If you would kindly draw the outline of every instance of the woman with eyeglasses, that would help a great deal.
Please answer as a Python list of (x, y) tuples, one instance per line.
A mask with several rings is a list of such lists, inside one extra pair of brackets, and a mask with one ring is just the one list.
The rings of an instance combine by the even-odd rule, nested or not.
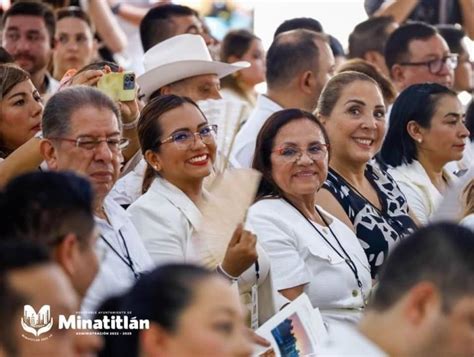
[(310, 113), (295, 109), (286, 109), (275, 113), (266, 121), (257, 138), (253, 167), (262, 173), (263, 177), (257, 192), (257, 202), (249, 209), (248, 220), (270, 258), (275, 289), (288, 300), (294, 300), (303, 292), (308, 295), (313, 305), (321, 310), (324, 320), (331, 327), (332, 323), (356, 324), (366, 303), (372, 284), (368, 261), (354, 233), (341, 221), (320, 207), (315, 195), (325, 182), (327, 175), (329, 155), (329, 142), (326, 131), (319, 121)]
[(436, 83), (427, 83), (410, 86), (399, 95), (392, 108), (389, 128), (381, 152), (381, 158), (390, 167), (389, 172), (399, 185), (416, 217), (423, 224), (427, 224), (442, 198), (445, 191), (457, 178), (443, 167), (448, 163), (462, 159), (464, 150), (470, 133), (465, 126), (463, 108), (454, 91)]
[[(336, 75), (328, 82), (319, 99), (317, 109), (318, 117), (325, 127), (332, 145), (332, 150), (327, 181), (317, 195), (317, 199), (322, 207), (345, 223), (355, 232), (365, 252), (371, 268), (371, 276), (375, 279), (379, 268), (393, 248), (404, 237), (414, 231), (416, 224), (410, 216), (407, 201), (394, 180), (371, 159), (379, 152), (385, 133), (385, 108), (383, 98), (379, 87), (373, 79), (362, 73), (348, 71)], [(394, 144), (391, 149), (396, 150), (398, 144)]]
[[(201, 219), (201, 214), (197, 205), (199, 201), (212, 199), (203, 188), (203, 181), (210, 173), (216, 154), (216, 143), (215, 138), (217, 127), (210, 124), (195, 103), (189, 98), (172, 95), (158, 97), (147, 104), (141, 114), (138, 126), (139, 137), (143, 155), (147, 162), (147, 166), (143, 186), (145, 193), (129, 207), (128, 211), (143, 240), (148, 251), (156, 264), (189, 261), (194, 262), (198, 260), (197, 248), (194, 236)], [(241, 227), (237, 227), (229, 244), (223, 261), (216, 268), (223, 276), (238, 283), (241, 294), (250, 294), (253, 285), (261, 286), (269, 277), (269, 266), (266, 254), (256, 243), (255, 235)], [(259, 304), (259, 321), (263, 322), (273, 314), (272, 304)]]
[(43, 106), (41, 97), (31, 81), (29, 74), (14, 64), (0, 64), (0, 187), (3, 186), (12, 178), (28, 171), (35, 170), (40, 164), (43, 161), (39, 151), (39, 139), (34, 137), (40, 130), (41, 117), (43, 112)]

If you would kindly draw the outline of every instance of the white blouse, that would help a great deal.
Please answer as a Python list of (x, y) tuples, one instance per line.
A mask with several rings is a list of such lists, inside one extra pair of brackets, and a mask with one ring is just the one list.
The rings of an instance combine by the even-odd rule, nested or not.
[[(283, 199), (264, 199), (254, 204), (248, 211), (248, 220), (263, 247), (270, 257), (274, 285), (277, 290), (281, 290), (304, 285), (304, 291), (310, 299), (314, 307), (319, 308), (326, 323), (343, 322), (356, 323), (360, 317), (361, 308), (364, 307), (364, 300), (357, 283), (355, 275), (342, 257), (337, 254), (298, 211)], [(356, 266), (364, 295), (368, 298), (372, 284), (369, 264), (365, 254), (355, 234), (342, 222), (318, 207), (331, 220), (330, 227)], [(328, 228), (312, 222), (333, 246), (344, 255)]]
[[(138, 231), (153, 261), (159, 265), (172, 262), (186, 262), (199, 263), (193, 236), (199, 225), (201, 218), (201, 214), (198, 208), (190, 198), (178, 188), (164, 179), (158, 177), (155, 178), (148, 191), (134, 202), (128, 209), (131, 219)], [(258, 243), (257, 248), (259, 267), (259, 276), (258, 283), (260, 296), (260, 287), (270, 280), (270, 262), (268, 256)], [(248, 293), (257, 281), (255, 267), (253, 265), (238, 278), (239, 290), (241, 294)], [(272, 307), (260, 305), (263, 311), (268, 310), (259, 318), (262, 322), (270, 317), (274, 312)], [(268, 290), (264, 295), (268, 296)], [(267, 306), (273, 304), (269, 302)]]

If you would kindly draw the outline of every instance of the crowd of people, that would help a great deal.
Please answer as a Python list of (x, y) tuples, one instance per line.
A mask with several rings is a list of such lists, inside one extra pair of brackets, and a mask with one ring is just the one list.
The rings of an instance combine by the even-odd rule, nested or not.
[[(473, 66), (466, 43), (474, 34), (474, 1), (364, 1), (369, 18), (355, 27), (348, 39), (348, 51), (312, 17), (287, 19), (277, 28), (268, 50), (250, 29), (233, 29), (219, 42), (196, 9), (164, 1), (145, 6), (112, 0), (75, 2), (20, 0), (3, 9), (0, 59), (0, 356), (252, 356), (256, 345), (268, 349), (271, 343), (254, 331), (303, 293), (321, 314), (328, 337), (317, 347), (321, 356), (367, 355), (474, 356), (474, 101), (463, 100), (474, 92)], [(223, 245), (224, 254), (211, 258), (203, 253), (203, 222), (208, 222), (202, 205), (220, 201), (212, 188), (225, 174), (258, 172), (260, 178), (243, 220), (221, 235), (206, 237), (211, 245)], [(128, 311), (135, 321), (149, 320), (147, 328), (52, 328), (49, 338), (25, 338), (24, 318), (28, 307), (38, 311), (46, 304), (56, 325), (67, 315), (88, 320)], [(236, 209), (243, 204), (237, 187), (229, 187)], [(120, 88), (112, 93), (104, 83), (111, 78), (119, 78)], [(258, 93), (256, 86), (265, 81), (265, 93)], [(225, 209), (218, 219), (227, 222)], [(270, 348), (263, 355), (275, 355)]]

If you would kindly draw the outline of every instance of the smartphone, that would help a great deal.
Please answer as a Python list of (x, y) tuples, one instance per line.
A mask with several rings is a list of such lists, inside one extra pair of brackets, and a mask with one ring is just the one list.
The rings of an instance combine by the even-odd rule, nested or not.
[(104, 75), (100, 78), (97, 84), (97, 88), (109, 96), (116, 101), (130, 101), (136, 99), (135, 80), (135, 74), (132, 72), (112, 72)]

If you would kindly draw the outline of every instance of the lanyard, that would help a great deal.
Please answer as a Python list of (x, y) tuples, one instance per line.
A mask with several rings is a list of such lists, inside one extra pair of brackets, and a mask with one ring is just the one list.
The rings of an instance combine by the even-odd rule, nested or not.
[(122, 261), (130, 268), (136, 280), (137, 279), (141, 276), (140, 275), (135, 269), (134, 263), (133, 262), (130, 256), (127, 244), (121, 231), (119, 229), (119, 234), (121, 238), (124, 245), (126, 251), (125, 258), (118, 252), (106, 238), (102, 235), (100, 235), (101, 238), (117, 256)]
[(316, 211), (323, 221), (336, 241), (341, 250), (342, 250), (343, 254), (332, 244), (306, 216), (291, 202), (287, 199), (283, 198), (286, 202), (290, 204), (311, 226), (316, 231), (338, 256), (342, 258), (353, 273), (362, 296), (364, 307), (366, 304), (366, 297), (363, 291), (363, 285), (359, 277), (358, 271), (357, 267), (354, 262), (350, 256), (341, 244), (339, 240), (324, 217), (315, 205), (315, 209)]

